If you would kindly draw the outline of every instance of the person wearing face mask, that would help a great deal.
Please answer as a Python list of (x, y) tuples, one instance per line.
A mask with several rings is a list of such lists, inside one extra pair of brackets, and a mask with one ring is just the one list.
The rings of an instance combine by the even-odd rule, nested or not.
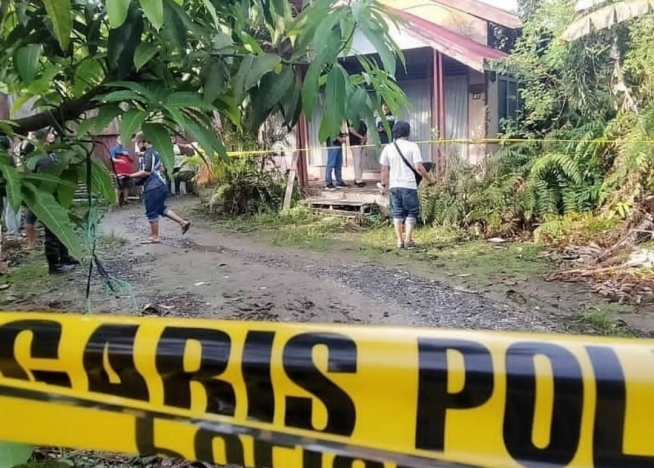
[[(389, 135), (386, 131), (382, 118), (378, 117), (376, 121), (377, 130), (379, 134), (380, 141), (382, 145), (388, 144), (390, 141)], [(392, 133), (396, 118), (392, 113), (390, 109), (386, 103), (382, 103), (382, 110), (389, 124), (392, 135)]]
[[(46, 259), (48, 263), (50, 274), (56, 274), (68, 272), (81, 263), (69, 255), (68, 249), (65, 246), (49, 228), (44, 225), (45, 243), (44, 247)], [(59, 159), (56, 153), (50, 149), (56, 138), (55, 132), (52, 129), (48, 128), (36, 132), (36, 139), (43, 144), (46, 151), (37, 159), (34, 172), (49, 173), (59, 163)], [(29, 212), (31, 224), (34, 225), (36, 218), (33, 213)], [(56, 192), (54, 195), (56, 200), (57, 195)]]
[(139, 171), (126, 176), (137, 180), (137, 184), (142, 185), (143, 189), (143, 197), (146, 213), (150, 226), (150, 235), (144, 244), (157, 244), (160, 242), (159, 235), (159, 218), (162, 216), (171, 219), (181, 226), (182, 236), (188, 231), (191, 226), (190, 222), (180, 217), (172, 210), (166, 206), (165, 202), (169, 192), (166, 179), (163, 173), (163, 167), (160, 155), (153, 147), (151, 143), (142, 134), (137, 137), (139, 149), (144, 153), (140, 163)]

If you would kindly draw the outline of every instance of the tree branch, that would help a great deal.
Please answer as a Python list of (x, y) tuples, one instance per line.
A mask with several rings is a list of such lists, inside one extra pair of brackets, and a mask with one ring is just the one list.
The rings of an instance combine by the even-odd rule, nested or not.
[(16, 133), (24, 135), (31, 131), (36, 131), (49, 126), (53, 126), (57, 129), (68, 121), (76, 119), (82, 114), (87, 111), (98, 107), (100, 103), (92, 100), (106, 90), (103, 87), (99, 86), (92, 89), (86, 94), (76, 99), (69, 100), (64, 102), (59, 106), (25, 118), (13, 120), (16, 125), (15, 130)]

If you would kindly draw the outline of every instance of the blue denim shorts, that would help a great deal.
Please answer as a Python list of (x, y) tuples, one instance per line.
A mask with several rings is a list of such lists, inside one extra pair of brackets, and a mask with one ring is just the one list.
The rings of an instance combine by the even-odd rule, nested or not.
[(390, 191), (390, 203), (394, 221), (410, 221), (414, 223), (417, 221), (419, 214), (419, 204), (418, 191), (414, 189), (400, 188), (392, 188)]
[(147, 218), (149, 222), (153, 223), (158, 221), (160, 216), (166, 216), (168, 208), (165, 204), (166, 199), (169, 192), (166, 185), (162, 185), (150, 190), (144, 191), (143, 197)]

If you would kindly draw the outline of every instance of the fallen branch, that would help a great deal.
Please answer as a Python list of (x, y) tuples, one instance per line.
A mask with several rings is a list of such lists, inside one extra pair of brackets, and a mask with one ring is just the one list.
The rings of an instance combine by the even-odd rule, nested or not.
[(562, 277), (569, 276), (577, 275), (583, 277), (592, 276), (599, 273), (604, 273), (618, 270), (628, 268), (626, 265), (622, 264), (621, 265), (601, 268), (576, 269), (558, 272), (546, 276), (546, 281), (551, 281)]
[(636, 228), (630, 230), (629, 233), (622, 238), (612, 246), (606, 249), (596, 257), (595, 262), (600, 263), (613, 256), (617, 252), (627, 246), (632, 246), (639, 242), (640, 233), (651, 231), (654, 227), (654, 219), (649, 212)]

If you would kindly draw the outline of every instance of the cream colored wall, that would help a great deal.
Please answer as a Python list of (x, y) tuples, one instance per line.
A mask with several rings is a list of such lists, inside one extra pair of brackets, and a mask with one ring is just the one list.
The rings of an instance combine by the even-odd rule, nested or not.
[[(485, 100), (487, 94), (481, 93), (478, 99), (474, 99), (474, 94), (468, 93), (468, 138), (472, 140), (486, 138), (486, 122), (487, 116)], [(476, 164), (485, 157), (485, 144), (470, 144), (468, 150), (468, 163)], [(469, 71), (469, 86), (485, 84), (485, 76), (481, 73), (471, 69)]]
[(487, 22), (460, 11), (445, 7), (429, 0), (379, 0), (383, 3), (390, 7), (418, 16), (459, 34), (460, 34), (485, 45), (487, 44)]

